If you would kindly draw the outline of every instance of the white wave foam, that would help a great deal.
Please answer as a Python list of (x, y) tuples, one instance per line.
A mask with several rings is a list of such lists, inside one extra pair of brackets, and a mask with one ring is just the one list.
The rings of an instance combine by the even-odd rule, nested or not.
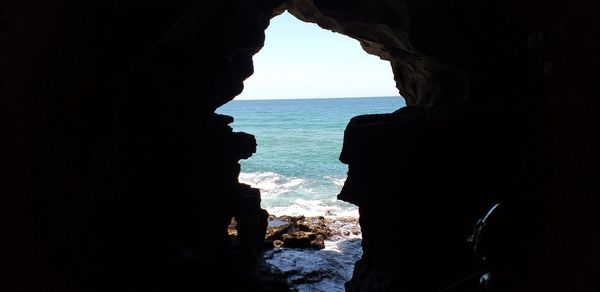
[[(323, 216), (334, 219), (329, 224), (330, 228), (340, 231), (330, 239), (332, 240), (325, 241), (325, 250), (315, 250), (291, 249), (286, 248), (269, 251), (265, 253), (265, 260), (285, 273), (291, 286), (301, 292), (316, 291), (328, 292), (333, 291), (344, 291), (344, 283), (351, 278), (355, 262), (359, 259), (362, 254), (360, 226), (356, 220), (344, 220), (340, 217), (359, 218), (358, 208), (349, 204), (341, 204), (335, 197), (333, 193), (329, 196), (320, 196), (318, 191), (314, 193), (312, 187), (323, 185), (297, 178), (288, 178), (272, 172), (257, 172), (240, 174), (240, 181), (256, 186), (266, 195), (263, 204), (271, 207), (266, 207), (269, 213), (277, 216), (288, 215), (296, 216), (300, 215), (309, 216)], [(345, 178), (335, 177), (323, 177), (327, 180), (339, 186), (343, 185)], [(280, 196), (278, 195), (289, 191), (290, 194)], [(284, 201), (290, 203), (285, 206), (281, 206)]]
[(308, 216), (344, 217), (359, 218), (358, 207), (350, 207), (344, 208), (330, 204), (327, 204), (320, 200), (308, 200), (297, 197), (291, 205), (283, 207), (275, 207), (268, 209), (269, 213), (277, 216), (288, 215), (297, 216), (301, 215)]
[(334, 185), (339, 186), (343, 186), (346, 180), (346, 177), (339, 177), (329, 176), (325, 176), (324, 178), (332, 182)]
[[(323, 191), (318, 187), (322, 185), (322, 182), (308, 181), (302, 178), (294, 177), (289, 177), (273, 172), (258, 172), (240, 173), (239, 180), (242, 183), (248, 184), (256, 188), (260, 189), (262, 197), (262, 205), (269, 213), (277, 216), (288, 215), (297, 216), (301, 215), (308, 216), (349, 217), (359, 218), (357, 207), (347, 204), (340, 204), (335, 195), (335, 189), (331, 189), (331, 197), (325, 196), (325, 199), (319, 193)], [(343, 185), (346, 177), (325, 176), (324, 179), (336, 185)], [(321, 199), (313, 199), (316, 196)]]
[(332, 241), (325, 241), (325, 249), (321, 250), (283, 249), (270, 251), (265, 254), (265, 258), (267, 262), (277, 267), (288, 275), (288, 280), (292, 286), (302, 292), (307, 291), (344, 291), (344, 283), (351, 278), (354, 265), (362, 254), (361, 240), (357, 238), (334, 242)]
[(261, 193), (264, 198), (270, 198), (289, 191), (293, 188), (302, 184), (306, 180), (299, 178), (289, 178), (273, 172), (258, 172), (246, 173), (242, 172), (239, 176), (239, 181), (242, 183), (248, 184), (261, 190)]

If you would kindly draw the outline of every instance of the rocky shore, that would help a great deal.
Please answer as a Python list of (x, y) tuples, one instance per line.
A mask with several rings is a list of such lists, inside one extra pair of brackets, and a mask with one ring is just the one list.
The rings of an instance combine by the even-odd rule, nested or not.
[[(312, 217), (283, 215), (279, 216), (270, 215), (268, 218), (268, 225), (265, 238), (264, 250), (269, 250), (275, 248), (321, 249), (325, 248), (325, 241), (338, 241), (345, 238), (361, 236), (361, 232), (357, 217), (340, 217), (318, 216)], [(237, 222), (233, 218), (228, 230), (229, 235), (233, 238), (237, 238)]]
[[(335, 217), (325, 214), (325, 216), (308, 217), (304, 216), (269, 216), (263, 249), (264, 255), (259, 262), (258, 274), (263, 286), (275, 291), (284, 290), (286, 284), (293, 291), (342, 291), (345, 282), (351, 278), (354, 263), (362, 256), (361, 241), (362, 232), (357, 217)], [(238, 222), (233, 218), (228, 229), (229, 235), (235, 245), (241, 243), (238, 234)]]

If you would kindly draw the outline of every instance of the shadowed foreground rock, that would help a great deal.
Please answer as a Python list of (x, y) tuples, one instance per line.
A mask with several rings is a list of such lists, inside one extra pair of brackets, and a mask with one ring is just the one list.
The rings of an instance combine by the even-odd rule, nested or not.
[[(349, 165), (348, 178), (338, 198), (359, 205), (364, 256), (356, 265), (353, 278), (346, 286), (349, 291), (401, 291), (410, 287), (419, 287), (426, 291), (438, 291), (479, 270), (472, 249), (466, 242), (473, 229), (473, 225), (486, 208), (501, 198), (510, 199), (506, 194), (515, 195), (517, 190), (511, 182), (515, 181), (517, 161), (521, 147), (522, 136), (514, 122), (504, 119), (506, 112), (495, 109), (468, 111), (438, 111), (428, 108), (408, 107), (391, 114), (353, 117), (346, 130), (343, 150), (339, 159)], [(397, 240), (390, 240), (391, 234), (397, 234)], [(491, 149), (502, 149), (502, 151), (490, 153)]]

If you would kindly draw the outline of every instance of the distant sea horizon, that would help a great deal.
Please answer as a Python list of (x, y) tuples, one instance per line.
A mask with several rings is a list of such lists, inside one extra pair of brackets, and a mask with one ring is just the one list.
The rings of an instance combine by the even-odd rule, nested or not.
[(396, 96), (375, 96), (365, 97), (361, 96), (351, 97), (344, 96), (334, 97), (304, 97), (296, 98), (298, 97), (288, 98), (258, 98), (238, 99), (234, 99), (231, 101), (254, 101), (275, 100), (312, 100), (319, 99), (317, 100), (328, 99), (352, 99), (373, 98), (401, 98), (403, 101), (404, 99), (402, 96), (398, 95)]

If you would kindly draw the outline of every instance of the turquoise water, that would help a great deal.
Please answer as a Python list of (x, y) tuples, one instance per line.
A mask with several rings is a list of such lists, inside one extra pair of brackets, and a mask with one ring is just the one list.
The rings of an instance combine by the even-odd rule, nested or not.
[[(235, 100), (221, 107), (217, 112), (234, 117), (233, 129), (255, 135), (258, 144), (257, 151), (250, 159), (241, 161), (242, 171), (239, 178), (241, 182), (249, 184), (260, 189), (262, 198), (262, 207), (268, 210), (270, 214), (283, 215), (327, 216), (333, 218), (334, 222), (331, 228), (346, 229), (360, 228), (354, 222), (347, 225), (336, 220), (336, 217), (358, 217), (357, 207), (335, 199), (346, 178), (347, 166), (337, 160), (342, 146), (344, 129), (351, 118), (360, 114), (392, 112), (405, 105), (402, 97), (371, 97), (365, 98), (274, 100)], [(362, 255), (361, 236), (352, 234), (345, 237), (326, 241), (326, 249), (319, 250), (274, 249), (265, 253), (265, 261), (291, 276), (287, 279), (291, 286), (301, 292), (325, 291), (330, 292), (344, 291), (344, 283), (351, 278), (354, 264)]]
[(235, 100), (221, 107), (217, 112), (234, 117), (233, 129), (255, 135), (258, 144), (257, 151), (250, 159), (241, 161), (242, 169), (239, 182), (247, 183), (261, 190), (263, 208), (276, 215), (305, 215), (358, 216), (356, 207), (350, 204), (335, 200), (346, 177), (347, 167), (338, 160), (342, 145), (344, 129), (351, 118), (360, 114), (392, 112), (405, 105), (402, 97), (391, 97), (346, 98), (326, 99), (264, 100)]

